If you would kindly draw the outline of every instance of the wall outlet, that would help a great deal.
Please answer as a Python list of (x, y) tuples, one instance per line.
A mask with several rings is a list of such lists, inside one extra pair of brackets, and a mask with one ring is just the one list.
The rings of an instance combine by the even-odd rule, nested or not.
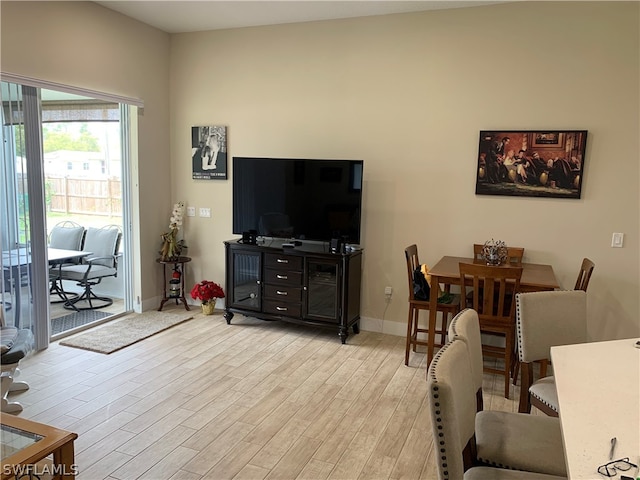
[(391, 296), (392, 294), (392, 287), (390, 286), (386, 286), (384, 290), (384, 292), (386, 296)]
[(199, 211), (199, 216), (202, 217), (210, 218), (211, 216), (211, 209), (209, 208), (200, 208)]
[(187, 207), (186, 212), (187, 216), (190, 217), (195, 217), (196, 213), (196, 211), (195, 207)]

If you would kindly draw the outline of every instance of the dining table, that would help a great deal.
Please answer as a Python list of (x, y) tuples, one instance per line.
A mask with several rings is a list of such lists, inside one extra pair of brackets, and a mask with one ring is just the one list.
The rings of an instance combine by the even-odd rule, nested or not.
[[(16, 309), (14, 315), (14, 323), (16, 327), (20, 328), (21, 300), (21, 276), (24, 269), (30, 270), (31, 266), (31, 251), (26, 247), (2, 251), (2, 268), (10, 272), (10, 278), (13, 278)], [(53, 248), (48, 247), (47, 252), (48, 265), (52, 265), (72, 261), (92, 254), (91, 252), (85, 251), (70, 250)]]
[[(598, 467), (622, 458), (628, 458), (630, 463), (636, 466), (640, 465), (640, 349), (637, 344), (638, 338), (622, 339), (551, 347), (551, 356), (558, 399), (559, 413), (568, 478), (574, 480), (606, 478), (598, 473)], [(618, 474), (614, 478), (618, 479), (625, 475), (634, 479), (638, 478), (638, 468), (631, 466), (628, 471), (612, 471)]]
[[(520, 264), (523, 268), (519, 292), (530, 292), (554, 290), (560, 287), (551, 264), (524, 263)], [(471, 257), (443, 256), (429, 271), (431, 278), (431, 285), (443, 284), (448, 285), (460, 285), (459, 263), (486, 264), (483, 260)], [(427, 342), (427, 364), (430, 364), (434, 354), (435, 342), (435, 335), (428, 335)], [(434, 333), (437, 319), (437, 309), (432, 307), (429, 311), (429, 320), (428, 331)], [(436, 305), (438, 298), (438, 288), (430, 288), (430, 305)]]

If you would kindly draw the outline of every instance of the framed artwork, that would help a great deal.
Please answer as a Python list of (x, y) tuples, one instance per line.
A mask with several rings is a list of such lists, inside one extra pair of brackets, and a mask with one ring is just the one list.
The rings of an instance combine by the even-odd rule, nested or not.
[(192, 144), (192, 178), (212, 180), (218, 179), (227, 180), (227, 145), (226, 126), (200, 126), (191, 128)]
[(476, 169), (476, 194), (539, 197), (566, 198), (580, 199), (581, 194), (587, 135), (587, 130), (546, 130), (528, 131), (502, 130), (500, 131), (480, 131), (478, 154)]

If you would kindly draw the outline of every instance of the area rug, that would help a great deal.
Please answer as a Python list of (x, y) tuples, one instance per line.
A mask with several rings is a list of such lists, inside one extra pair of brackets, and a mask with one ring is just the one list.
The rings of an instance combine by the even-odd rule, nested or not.
[(114, 314), (97, 310), (81, 310), (83, 311), (74, 312), (51, 320), (51, 330), (52, 335), (58, 334), (72, 329), (104, 318)]
[(122, 318), (63, 340), (59, 343), (63, 345), (108, 354), (112, 353), (193, 318), (192, 314), (188, 313), (180, 314), (152, 311), (139, 314), (130, 314)]

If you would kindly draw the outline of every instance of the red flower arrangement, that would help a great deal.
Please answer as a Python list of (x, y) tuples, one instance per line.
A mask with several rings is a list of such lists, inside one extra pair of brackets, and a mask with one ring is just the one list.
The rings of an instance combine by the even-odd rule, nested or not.
[(205, 305), (212, 301), (215, 303), (215, 299), (220, 298), (224, 298), (225, 296), (224, 292), (221, 286), (211, 281), (205, 280), (195, 284), (190, 293), (192, 298), (201, 300), (203, 305)]

